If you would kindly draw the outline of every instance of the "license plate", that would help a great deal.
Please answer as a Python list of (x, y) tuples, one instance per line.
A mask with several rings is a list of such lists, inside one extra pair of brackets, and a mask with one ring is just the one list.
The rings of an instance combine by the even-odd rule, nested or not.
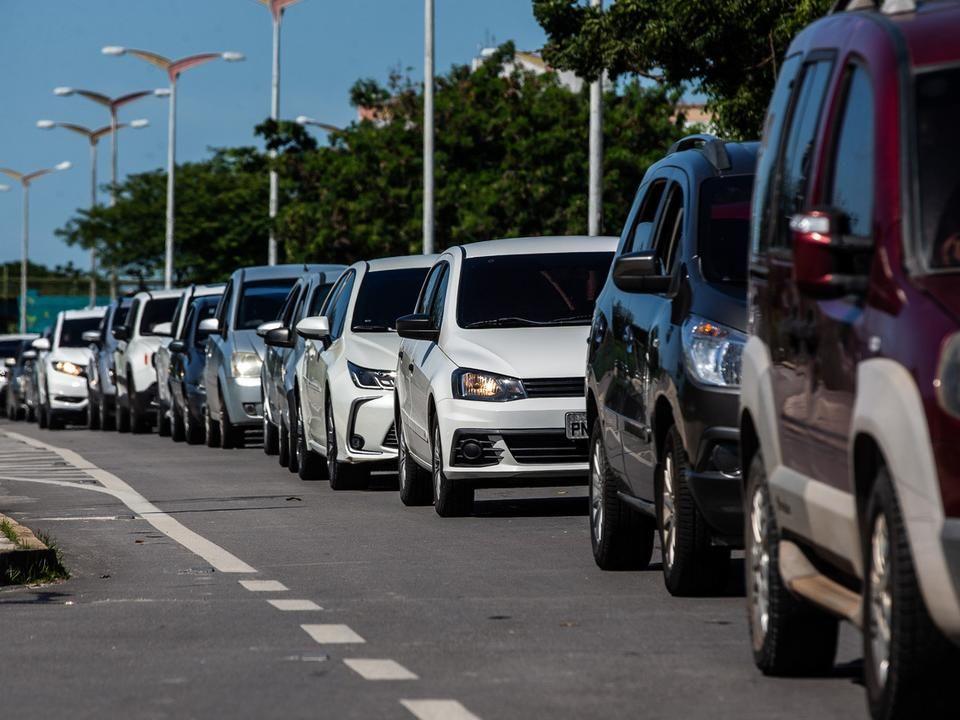
[(582, 440), (588, 438), (587, 415), (585, 412), (568, 412), (565, 417), (566, 438), (574, 440)]

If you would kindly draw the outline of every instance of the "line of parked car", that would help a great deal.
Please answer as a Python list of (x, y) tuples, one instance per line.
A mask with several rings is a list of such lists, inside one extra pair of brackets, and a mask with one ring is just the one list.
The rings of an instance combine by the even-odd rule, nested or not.
[(593, 555), (601, 569), (646, 568), (659, 535), (665, 584), (673, 595), (717, 594), (729, 579), (731, 552), (744, 548), (750, 630), (756, 664), (767, 675), (816, 674), (832, 669), (841, 618), (862, 629), (867, 700), (874, 718), (956, 716), (958, 705), (947, 685), (960, 666), (960, 300), (960, 149), (951, 128), (960, 110), (960, 7), (932, 1), (914, 12), (836, 12), (801, 32), (781, 63), (762, 142), (726, 142), (705, 134), (683, 138), (644, 175), (620, 238), (529, 238), (458, 245), (438, 255), (360, 261), (347, 268), (327, 265), (239, 269), (225, 285), (140, 293), (104, 308), (60, 313), (55, 327), (41, 338), (0, 338), (8, 416), (35, 418), (46, 428), (77, 420), (95, 428), (142, 432), (154, 425), (175, 440), (229, 448), (244, 445), (250, 430), (261, 430), (264, 451), (304, 479), (328, 479), (334, 490), (364, 488), (373, 470), (396, 469), (402, 503), (434, 506), (441, 517), (469, 514), (476, 489), (586, 483)]

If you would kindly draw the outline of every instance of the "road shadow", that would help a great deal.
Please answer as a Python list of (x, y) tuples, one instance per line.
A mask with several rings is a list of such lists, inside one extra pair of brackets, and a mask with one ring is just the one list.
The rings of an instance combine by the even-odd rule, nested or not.
[(589, 499), (585, 497), (551, 497), (549, 498), (532, 498), (475, 500), (473, 514), (480, 517), (587, 517), (589, 509)]
[[(52, 590), (35, 590), (26, 593), (0, 592), (0, 605), (42, 605), (55, 603), (62, 604), (65, 599), (74, 597), (69, 593), (65, 593)], [(8, 591), (17, 589), (17, 585), (0, 585), (3, 590)]]

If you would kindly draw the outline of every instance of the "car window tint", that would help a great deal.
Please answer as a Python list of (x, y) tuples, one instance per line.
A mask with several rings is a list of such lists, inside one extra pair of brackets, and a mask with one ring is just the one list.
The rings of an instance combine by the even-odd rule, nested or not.
[(234, 283), (231, 279), (227, 285), (224, 292), (219, 301), (215, 314), (221, 332), (225, 331), (229, 329), (228, 314), (234, 287)]
[(419, 314), (426, 314), (431, 301), (442, 271), (444, 263), (436, 263), (430, 270), (423, 285), (413, 312)]
[(177, 298), (177, 301), (171, 321), (171, 331), (175, 336), (179, 327), (180, 320), (183, 314), (184, 307), (186, 304), (187, 293), (185, 292)]
[(869, 75), (862, 67), (854, 65), (850, 68), (847, 80), (843, 115), (839, 131), (836, 135), (830, 198), (830, 205), (843, 211), (849, 219), (849, 233), (862, 237), (871, 236), (874, 193), (874, 114), (873, 91)]
[(188, 309), (184, 320), (183, 329), (180, 339), (186, 339), (195, 323), (193, 322), (196, 315), (196, 310), (197, 304), (192, 302)]
[(170, 322), (177, 304), (179, 298), (173, 297), (168, 298), (152, 299), (146, 302), (139, 325), (139, 331), (141, 335), (148, 336), (154, 335), (154, 329), (157, 325)]
[(334, 286), (333, 283), (325, 283), (314, 288), (311, 300), (305, 312), (301, 315), (301, 319), (305, 317), (313, 317), (320, 314), (320, 310)]
[(302, 284), (298, 282), (290, 291), (287, 296), (278, 317), (285, 327), (289, 327), (294, 316), (294, 309), (301, 295)]
[(439, 280), (437, 286), (430, 303), (429, 314), (435, 328), (440, 328), (442, 324), (444, 306), (447, 292), (449, 276), (449, 265), (444, 262), (440, 270)]
[(127, 317), (124, 320), (124, 324), (128, 329), (132, 333), (140, 305), (140, 300), (136, 299), (132, 301)]
[(337, 296), (330, 305), (328, 312), (331, 339), (338, 339), (342, 334), (345, 323), (347, 311), (352, 293), (356, 275), (352, 271), (348, 276), (344, 278), (343, 284), (338, 292)]
[(244, 283), (236, 317), (236, 330), (254, 330), (263, 323), (276, 320), (284, 301), (288, 295), (292, 286), (296, 282), (296, 278), (279, 278), (268, 280), (252, 281)]
[(379, 332), (394, 331), (398, 317), (408, 314), (414, 309), (418, 294), (422, 286), (428, 269), (424, 267), (370, 271), (365, 274), (358, 292), (352, 317), (351, 328), (353, 332)]
[(81, 348), (86, 347), (89, 345), (82, 340), (82, 334), (88, 331), (97, 329), (100, 322), (101, 318), (97, 317), (84, 318), (64, 319), (61, 325), (57, 346), (61, 348)]
[(195, 346), (201, 349), (205, 344), (206, 336), (198, 337), (196, 332), (199, 324), (202, 320), (215, 317), (218, 309), (218, 299), (211, 297), (206, 297), (194, 303), (194, 307), (196, 307), (196, 316), (190, 328)]
[(678, 184), (673, 183), (670, 187), (666, 203), (659, 222), (654, 247), (664, 273), (668, 274), (672, 272), (674, 261), (682, 232), (684, 213), (684, 193)]
[(111, 328), (124, 325), (130, 309), (130, 305), (120, 305), (115, 310), (111, 322)]
[(789, 221), (792, 216), (804, 209), (816, 135), (824, 99), (833, 63), (825, 60), (812, 63), (806, 66), (789, 125), (782, 158), (779, 181), (779, 195), (777, 229), (772, 244), (778, 247), (789, 248), (791, 243)]
[(652, 182), (648, 188), (637, 215), (631, 233), (631, 237), (627, 252), (636, 252), (642, 250), (649, 249), (653, 226), (667, 182), (664, 178)]
[(750, 175), (710, 177), (701, 183), (699, 197), (698, 239), (701, 273), (708, 282), (745, 282), (747, 278), (747, 252), (751, 194), (754, 178)]
[(785, 60), (781, 68), (775, 89), (767, 113), (762, 140), (758, 154), (756, 179), (752, 205), (751, 228), (751, 242), (754, 253), (766, 248), (769, 241), (770, 219), (774, 185), (771, 181), (775, 161), (778, 156), (789, 101), (796, 77), (801, 67), (801, 56), (796, 54)]

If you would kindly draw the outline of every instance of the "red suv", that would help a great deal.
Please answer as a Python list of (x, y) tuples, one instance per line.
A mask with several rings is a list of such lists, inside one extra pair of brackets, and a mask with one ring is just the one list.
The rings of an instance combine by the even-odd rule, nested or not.
[(752, 203), (747, 345), (742, 360), (741, 447), (745, 487), (747, 591), (755, 662), (767, 674), (820, 673), (833, 667), (840, 617), (862, 628), (868, 703), (874, 718), (960, 717), (960, 701), (951, 688), (960, 666), (960, 240), (960, 4), (887, 0), (881, 9), (833, 13), (799, 33), (782, 64), (766, 122)]

